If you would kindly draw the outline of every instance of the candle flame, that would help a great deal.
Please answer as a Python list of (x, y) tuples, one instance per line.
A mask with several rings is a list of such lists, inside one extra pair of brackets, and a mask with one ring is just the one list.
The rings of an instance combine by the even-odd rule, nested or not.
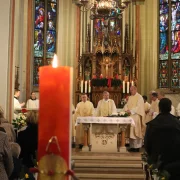
[(54, 56), (52, 63), (52, 67), (54, 68), (57, 68), (58, 64), (57, 55), (55, 53)]

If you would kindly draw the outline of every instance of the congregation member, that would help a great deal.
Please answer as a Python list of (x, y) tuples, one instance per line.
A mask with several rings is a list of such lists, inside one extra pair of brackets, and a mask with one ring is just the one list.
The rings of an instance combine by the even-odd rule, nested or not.
[(153, 164), (159, 163), (160, 166), (159, 169), (168, 171), (170, 174), (170, 179), (168, 180), (179, 180), (180, 178), (180, 146), (180, 121), (174, 116), (170, 113), (172, 104), (171, 100), (167, 98), (162, 98), (159, 103), (159, 109), (160, 113), (156, 116), (156, 118), (151, 121), (147, 123), (147, 127), (144, 142), (144, 146), (147, 153), (149, 157)]
[(29, 98), (26, 105), (26, 107), (29, 109), (38, 109), (39, 107), (39, 99), (37, 99), (36, 94), (35, 92), (31, 92), (30, 100)]
[(158, 94), (156, 92), (152, 92), (151, 97), (151, 106), (149, 111), (146, 115), (145, 120), (145, 122), (148, 122), (155, 118), (159, 113), (159, 108), (158, 103), (159, 105)]
[(0, 109), (0, 127), (4, 129), (4, 133), (5, 131), (8, 137), (9, 142), (15, 142), (16, 140), (16, 134), (14, 130), (13, 125), (6, 120), (4, 116), (4, 112), (1, 106)]
[[(88, 98), (86, 94), (82, 94), (81, 97), (81, 102), (80, 102), (77, 104), (74, 116), (75, 122), (78, 116), (79, 117), (93, 116), (94, 112), (94, 107), (92, 103), (93, 102), (91, 102), (87, 100)], [(84, 141), (84, 131), (83, 126), (84, 125), (80, 124), (76, 126), (76, 144), (79, 144), (79, 148), (82, 148)]]
[(15, 89), (14, 98), (14, 109), (18, 109), (22, 108), (25, 104), (24, 102), (22, 103), (20, 103), (18, 99), (20, 95), (20, 90)]
[(12, 173), (14, 167), (13, 165), (13, 161), (10, 145), (9, 143), (7, 134), (1, 131), (0, 132), (0, 180), (9, 180), (9, 178)]
[(143, 97), (137, 92), (137, 88), (135, 86), (131, 86), (130, 89), (131, 97), (130, 95), (127, 103), (124, 108), (124, 111), (128, 113), (133, 119), (135, 123), (135, 125), (131, 125), (130, 127), (129, 142), (130, 147), (129, 151), (135, 152), (139, 152), (139, 150), (142, 146), (143, 140), (143, 132), (145, 128), (144, 118), (145, 114)]
[[(158, 99), (161, 100), (163, 98), (165, 98), (165, 93), (163, 91), (159, 91), (158, 94)], [(175, 113), (175, 109), (173, 105), (171, 105), (171, 109), (170, 113), (175, 116), (176, 112)]]
[(117, 111), (116, 106), (114, 100), (110, 99), (109, 96), (109, 92), (105, 91), (103, 93), (103, 99), (99, 101), (97, 107), (96, 112), (96, 116), (102, 116), (104, 117), (109, 116), (113, 114), (117, 114)]
[(24, 159), (23, 160), (22, 163), (28, 168), (34, 167), (33, 159), (37, 158), (36, 157), (36, 153), (38, 145), (38, 113), (34, 111), (28, 111), (27, 116), (26, 122), (27, 124), (27, 128), (24, 130), (19, 132), (18, 135), (18, 144), (20, 145), (21, 149), (20, 158)]

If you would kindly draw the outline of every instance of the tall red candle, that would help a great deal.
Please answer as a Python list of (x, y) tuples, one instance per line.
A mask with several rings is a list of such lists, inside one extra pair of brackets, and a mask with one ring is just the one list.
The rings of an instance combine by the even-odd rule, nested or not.
[[(53, 136), (57, 136), (61, 150), (60, 154), (65, 160), (67, 163), (69, 169), (71, 165), (70, 163), (71, 157), (71, 120), (70, 122), (71, 116), (71, 99), (72, 101), (71, 92), (71, 87), (72, 83), (71, 79), (72, 75), (72, 68), (68, 67), (60, 67), (54, 68), (50, 66), (44, 66), (40, 68), (40, 101), (39, 118), (38, 151), (38, 159), (39, 159), (46, 154), (46, 147), (50, 138)], [(53, 144), (52, 149), (53, 153), (58, 153), (57, 149)]]

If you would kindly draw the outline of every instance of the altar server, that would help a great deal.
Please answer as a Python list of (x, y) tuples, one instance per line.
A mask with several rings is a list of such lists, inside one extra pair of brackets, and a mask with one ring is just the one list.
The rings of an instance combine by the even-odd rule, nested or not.
[(34, 92), (32, 92), (30, 98), (27, 102), (26, 107), (30, 109), (38, 109), (39, 107), (39, 99), (36, 98), (36, 93)]
[[(83, 100), (77, 104), (74, 116), (74, 117), (76, 121), (77, 117), (93, 116), (94, 112), (94, 108), (93, 104), (89, 101), (87, 100), (88, 98), (86, 94), (82, 94), (81, 96), (81, 100)], [(76, 143), (80, 145), (80, 147), (82, 146), (84, 139), (84, 132), (83, 125), (81, 124), (77, 126), (76, 127)]]
[(144, 103), (143, 98), (138, 92), (137, 94), (137, 89), (135, 86), (131, 86), (130, 90), (131, 96), (130, 95), (127, 103), (124, 108), (124, 112), (125, 111), (130, 114), (130, 115), (133, 119), (135, 123), (135, 125), (131, 125), (130, 128), (129, 140), (130, 146), (130, 151), (137, 152), (139, 152), (139, 148), (143, 147), (142, 146), (143, 135), (143, 131), (145, 128), (144, 115), (145, 117)]
[(114, 100), (110, 99), (109, 98), (109, 92), (105, 91), (103, 93), (103, 99), (99, 101), (97, 107), (96, 112), (96, 116), (109, 116), (113, 114), (117, 114), (117, 111), (116, 106)]
[(21, 108), (26, 104), (23, 102), (24, 103), (20, 103), (18, 99), (20, 95), (20, 90), (15, 89), (14, 96), (14, 109), (19, 109)]

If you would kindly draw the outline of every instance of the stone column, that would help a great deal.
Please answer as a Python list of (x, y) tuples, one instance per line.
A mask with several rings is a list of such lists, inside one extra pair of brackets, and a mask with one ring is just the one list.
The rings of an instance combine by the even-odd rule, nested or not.
[(82, 149), (83, 152), (88, 152), (89, 151), (88, 142), (89, 128), (89, 124), (83, 124), (84, 130), (84, 145)]

